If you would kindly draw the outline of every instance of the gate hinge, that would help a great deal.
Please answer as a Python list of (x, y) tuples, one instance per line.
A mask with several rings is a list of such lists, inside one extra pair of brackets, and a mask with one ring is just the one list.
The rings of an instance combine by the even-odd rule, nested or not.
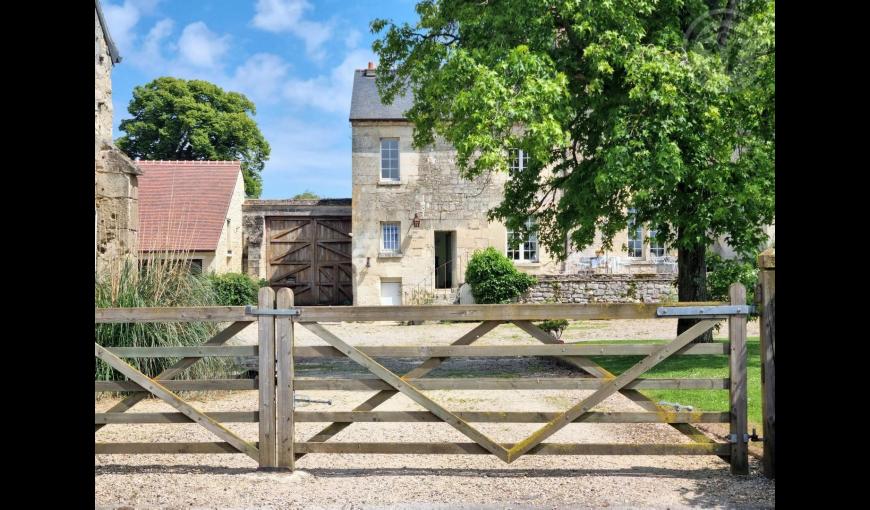
[(297, 308), (279, 309), (260, 309), (248, 304), (245, 308), (246, 315), (281, 316), (300, 316), (302, 311)]

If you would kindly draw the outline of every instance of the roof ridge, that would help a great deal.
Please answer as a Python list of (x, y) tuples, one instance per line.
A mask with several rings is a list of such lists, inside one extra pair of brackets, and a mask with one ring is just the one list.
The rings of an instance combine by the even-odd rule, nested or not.
[(135, 160), (135, 164), (171, 164), (176, 165), (180, 164), (201, 165), (234, 164), (235, 163), (241, 164), (241, 160)]

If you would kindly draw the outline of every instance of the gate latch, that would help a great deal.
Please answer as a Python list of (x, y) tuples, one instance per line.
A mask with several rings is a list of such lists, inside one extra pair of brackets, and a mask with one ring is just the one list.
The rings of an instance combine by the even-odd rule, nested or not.
[(658, 317), (727, 317), (731, 315), (748, 315), (755, 311), (755, 307), (750, 305), (725, 305), (723, 306), (697, 306), (671, 307), (663, 306), (657, 308), (656, 313)]
[(693, 406), (687, 405), (682, 405), (678, 403), (674, 402), (659, 401), (657, 405), (672, 407), (678, 412), (685, 410), (685, 411), (693, 412)]
[(245, 308), (246, 315), (265, 316), (300, 316), (301, 312), (298, 308), (278, 309), (260, 309), (248, 304)]
[[(757, 442), (763, 442), (764, 438), (758, 436), (755, 428), (752, 428), (752, 435), (745, 433), (743, 435), (743, 442), (750, 442), (748, 441)], [(736, 443), (736, 434), (730, 434), (728, 437), (728, 443)]]

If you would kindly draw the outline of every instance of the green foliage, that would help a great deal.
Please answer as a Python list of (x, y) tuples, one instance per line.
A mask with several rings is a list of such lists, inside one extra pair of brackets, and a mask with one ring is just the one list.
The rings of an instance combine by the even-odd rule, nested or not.
[(470, 286), (476, 302), (482, 304), (497, 304), (510, 302), (522, 294), (537, 282), (535, 278), (517, 270), (512, 261), (492, 246), (483, 250), (475, 251), (468, 264), (466, 271), (466, 281)]
[(714, 252), (707, 252), (707, 291), (710, 299), (716, 301), (729, 301), (729, 286), (734, 283), (742, 283), (746, 289), (746, 302), (752, 305), (755, 301), (755, 289), (758, 282), (758, 274), (754, 263), (744, 260), (737, 259), (733, 260), (726, 260)]
[[(187, 261), (171, 260), (167, 261), (151, 260), (143, 270), (139, 271), (134, 264), (128, 262), (118, 269), (95, 279), (95, 308), (124, 307), (213, 306), (219, 304), (206, 275), (192, 273)], [(207, 322), (161, 322), (153, 323), (95, 324), (95, 342), (105, 347), (160, 347), (200, 345), (219, 331), (219, 324)], [(180, 374), (180, 378), (219, 378), (229, 376), (232, 370), (232, 361), (220, 358), (205, 358)], [(125, 360), (146, 375), (153, 377), (176, 362), (178, 358), (136, 358)], [(117, 380), (125, 378), (99, 359), (95, 362), (95, 380)]]
[(292, 197), (292, 200), (315, 200), (320, 199), (320, 196), (314, 193), (309, 190), (307, 190), (302, 193), (296, 195)]
[(539, 328), (552, 334), (557, 338), (561, 338), (563, 331), (568, 327), (569, 323), (566, 319), (558, 319), (556, 320), (549, 320), (543, 321), (537, 324)]
[[(417, 3), (418, 20), (412, 25), (374, 19), (370, 28), (381, 37), (372, 44), (383, 70), (376, 78), (382, 97), (389, 103), (407, 84), (415, 97), (407, 116), (415, 125), (414, 144), (421, 148), (442, 137), (456, 147), (458, 165), (466, 178), (509, 168), (510, 150), (520, 148), (531, 156), (528, 168), (509, 177), (501, 204), (489, 212), (490, 219), (502, 220), (512, 229), (524, 234), (523, 222), (531, 211), (540, 229), (539, 238), (551, 255), (564, 259), (568, 248), (583, 249), (601, 235), (605, 249), (611, 249), (614, 236), (626, 228), (630, 207), (636, 211), (636, 220), (658, 231), (658, 240), (670, 246), (700, 253), (721, 235), (740, 253), (752, 253), (764, 240), (763, 226), (773, 223), (775, 206), (775, 12), (773, 0), (745, 0), (732, 17), (723, 17), (725, 2), (654, 0), (551, 2), (504, 0), (494, 4), (427, 0)], [(702, 282), (700, 263), (688, 269)]]
[(169, 77), (160, 77), (142, 86), (135, 87), (128, 111), (133, 117), (120, 122), (120, 129), (126, 133), (115, 142), (130, 158), (178, 160), (240, 160), (245, 184), (247, 197), (259, 197), (262, 190), (261, 172), (270, 154), (270, 147), (252, 117), (257, 112), (254, 103), (240, 93), (225, 91), (213, 84), (202, 80), (185, 80)]
[[(729, 378), (729, 357), (725, 355), (693, 355), (691, 356), (672, 356), (644, 374), (648, 378)], [(657, 402), (664, 400), (693, 406), (695, 411), (728, 411), (730, 404), (728, 389), (710, 390), (663, 389), (661, 390), (639, 390), (645, 395)], [(750, 336), (747, 340), (747, 370), (748, 416), (751, 427), (757, 427), (760, 436), (762, 432), (760, 375), (761, 367), (759, 338)], [(642, 360), (643, 356), (595, 356), (590, 359), (616, 375), (620, 374)], [(591, 343), (612, 344), (664, 343), (664, 341), (630, 340), (612, 340), (610, 341), (596, 341)]]
[(269, 283), (264, 279), (257, 280), (245, 274), (239, 273), (226, 273), (224, 274), (210, 274), (208, 278), (216, 298), (218, 304), (225, 306), (234, 306), (255, 305), (258, 301), (258, 289), (265, 286)]

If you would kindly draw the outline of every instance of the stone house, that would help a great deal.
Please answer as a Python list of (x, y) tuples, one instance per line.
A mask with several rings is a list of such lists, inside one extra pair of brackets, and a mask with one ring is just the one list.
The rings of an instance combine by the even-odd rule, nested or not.
[[(648, 241), (655, 235), (642, 225), (624, 231), (613, 240), (614, 253), (604, 253), (599, 242), (581, 252), (571, 253), (566, 261), (558, 262), (539, 244), (535, 233), (522, 240), (516, 249), (507, 242), (512, 235), (501, 222), (488, 222), (485, 213), (501, 201), (506, 174), (495, 174), (468, 181), (459, 176), (454, 148), (441, 141), (420, 150), (412, 147), (413, 125), (402, 115), (413, 104), (410, 95), (399, 96), (390, 106), (381, 102), (375, 82), (375, 70), (370, 63), (368, 69), (355, 71), (349, 120), (352, 128), (352, 256), (354, 305), (409, 304), (436, 301), (453, 302), (470, 256), (476, 250), (492, 246), (499, 248), (524, 272), (537, 275), (575, 274), (581, 271), (615, 273), (672, 273), (664, 279), (672, 282), (677, 254)], [(521, 169), (529, 159), (518, 150), (513, 156), (512, 167)]]
[(139, 178), (140, 238), (139, 251), (142, 262), (146, 263), (152, 259), (189, 259), (192, 266), (199, 271), (221, 273), (242, 271), (243, 244), (242, 207), (245, 196), (240, 161), (140, 161), (136, 163), (144, 172)]
[(138, 215), (137, 178), (141, 173), (134, 163), (112, 144), (112, 108), (111, 71), (114, 65), (120, 62), (121, 58), (111, 38), (103, 16), (99, 1), (95, 0), (95, 272), (101, 274), (117, 266), (124, 260), (135, 257), (137, 253), (137, 237)]

